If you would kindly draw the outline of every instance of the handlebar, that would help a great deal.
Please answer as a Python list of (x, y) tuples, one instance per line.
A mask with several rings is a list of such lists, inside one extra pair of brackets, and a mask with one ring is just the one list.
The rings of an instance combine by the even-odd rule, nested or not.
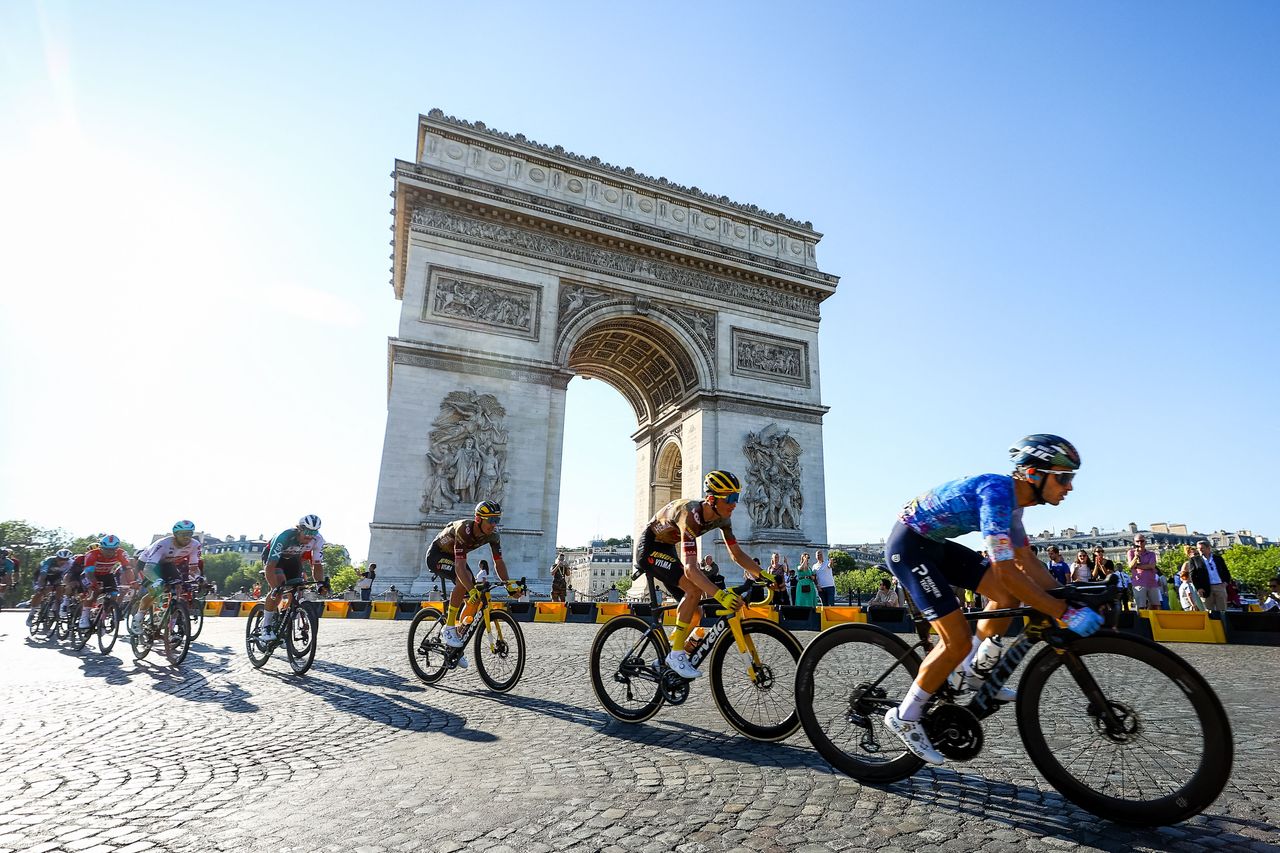
[(1106, 582), (1079, 582), (1046, 591), (1052, 597), (1065, 600), (1074, 605), (1096, 609), (1115, 601), (1122, 595), (1118, 576), (1112, 575)]

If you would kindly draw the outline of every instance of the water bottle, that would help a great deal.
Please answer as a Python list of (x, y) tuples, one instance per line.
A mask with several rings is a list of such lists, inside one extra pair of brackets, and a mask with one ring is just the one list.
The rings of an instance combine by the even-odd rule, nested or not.
[(996, 666), (1004, 652), (1001, 637), (991, 637), (984, 640), (980, 645), (973, 659), (973, 669), (975, 674), (984, 677)]

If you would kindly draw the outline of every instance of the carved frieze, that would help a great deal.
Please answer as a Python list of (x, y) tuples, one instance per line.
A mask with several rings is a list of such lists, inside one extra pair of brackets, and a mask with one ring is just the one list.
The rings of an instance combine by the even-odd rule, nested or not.
[(733, 353), (732, 373), (805, 387), (809, 387), (810, 383), (807, 342), (791, 340), (751, 330), (734, 327), (731, 332), (731, 342)]
[(541, 287), (440, 267), (430, 267), (422, 316), (424, 320), (439, 321), (537, 341), (540, 321)]
[(758, 432), (748, 432), (743, 444), (743, 453), (748, 462), (743, 500), (751, 517), (756, 530), (798, 530), (803, 509), (801, 447), (789, 431), (773, 423)]
[(737, 303), (759, 306), (807, 317), (819, 317), (818, 300), (743, 282), (725, 279), (683, 267), (633, 255), (506, 224), (466, 216), (434, 206), (422, 205), (414, 209), (411, 219), (411, 228), (490, 246), (502, 250), (549, 258), (564, 263), (655, 282), (684, 294), (702, 291)]
[(507, 469), (509, 431), (505, 428), (505, 410), (492, 394), (481, 394), (469, 389), (452, 391), (441, 401), (439, 414), (433, 422), (426, 456), (428, 469), (421, 512), (428, 515), (467, 509), (483, 499), (502, 501), (509, 476)]
[(557, 326), (558, 330), (564, 330), (573, 319), (579, 314), (590, 307), (606, 300), (619, 298), (615, 295), (605, 291), (567, 281), (562, 281), (559, 291)]

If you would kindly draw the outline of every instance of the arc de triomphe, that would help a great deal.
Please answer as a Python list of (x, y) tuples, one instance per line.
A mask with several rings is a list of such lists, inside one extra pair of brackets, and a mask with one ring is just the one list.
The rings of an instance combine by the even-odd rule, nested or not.
[[(596, 378), (621, 391), (637, 415), (633, 536), (659, 506), (676, 497), (698, 497), (704, 472), (726, 467), (743, 477), (745, 490), (732, 524), (744, 548), (767, 564), (770, 551), (827, 543), (818, 337), (821, 302), (835, 292), (838, 278), (817, 269), (815, 249), (821, 235), (804, 223), (612, 165), (433, 112), (419, 118), (416, 161), (395, 163), (392, 287), (403, 304), (398, 330), (388, 347), (388, 417), (368, 557), (379, 565), (379, 584), (421, 594), (432, 582), (424, 572), (425, 549), (444, 523), (469, 515), (476, 500), (491, 496), (504, 504), (503, 553), (516, 576), (546, 578), (556, 547), (566, 387), (573, 376)], [(717, 534), (700, 542), (734, 576)]]

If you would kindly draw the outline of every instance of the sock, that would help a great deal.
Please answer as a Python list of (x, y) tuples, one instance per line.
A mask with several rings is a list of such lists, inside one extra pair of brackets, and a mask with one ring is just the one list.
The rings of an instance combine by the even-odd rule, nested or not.
[(690, 623), (686, 622), (682, 622), (677, 619), (675, 630), (671, 637), (671, 646), (673, 650), (678, 651), (682, 650), (690, 632)]
[(270, 628), (274, 623), (276, 613), (273, 611), (267, 611), (262, 624), (262, 628), (265, 629)]
[(914, 683), (898, 709), (899, 718), (904, 721), (917, 721), (922, 717), (924, 708), (932, 693), (922, 689), (918, 683)]
[(450, 604), (447, 610), (446, 619), (446, 627), (455, 627), (457, 623), (460, 607)]

